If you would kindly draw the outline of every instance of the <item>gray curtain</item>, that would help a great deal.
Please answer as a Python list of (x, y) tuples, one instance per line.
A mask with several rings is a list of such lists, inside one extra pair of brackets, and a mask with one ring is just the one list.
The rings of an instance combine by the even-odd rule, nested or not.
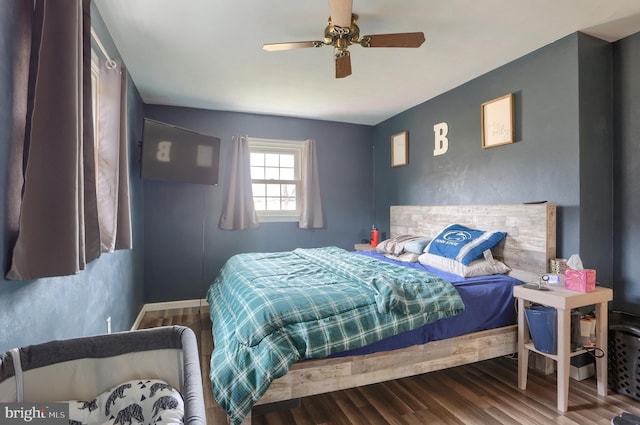
[(223, 211), (219, 221), (219, 228), (226, 230), (242, 230), (256, 228), (259, 226), (258, 216), (255, 210), (253, 199), (251, 182), (250, 161), (250, 153), (246, 135), (236, 135), (233, 140), (233, 147), (232, 158), (230, 165), (225, 193)]
[(324, 226), (324, 222), (320, 192), (317, 161), (316, 146), (315, 140), (307, 140), (305, 144), (303, 157), (304, 165), (303, 170), (304, 174), (302, 180), (302, 198), (301, 213), (299, 223), (299, 227), (304, 229), (321, 228)]
[(119, 146), (120, 151), (119, 164), (118, 204), (117, 213), (117, 228), (115, 240), (115, 250), (132, 249), (133, 245), (131, 212), (130, 193), (129, 156), (129, 126), (127, 110), (128, 88), (128, 79), (126, 69), (122, 68), (121, 76), (120, 111)]
[(131, 248), (131, 228), (129, 194), (128, 152), (128, 146), (126, 126), (126, 71), (119, 62), (106, 63), (105, 59), (100, 59), (98, 134), (98, 158), (97, 191), (99, 224), (101, 241), (101, 252), (111, 252), (117, 249), (126, 249)]
[(33, 4), (22, 0), (12, 0), (7, 10), (15, 10), (14, 33), (13, 39), (15, 43), (12, 47), (12, 56), (9, 60), (13, 63), (12, 72), (13, 82), (11, 91), (5, 94), (11, 101), (13, 113), (10, 122), (9, 140), (13, 141), (9, 146), (9, 156), (6, 162), (8, 179), (6, 186), (7, 193), (6, 210), (7, 231), (8, 239), (7, 246), (14, 246), (18, 235), (21, 199), (22, 199), (24, 146), (26, 125), (28, 84), (31, 40), (31, 23), (33, 12)]
[[(7, 278), (21, 280), (76, 274), (85, 268), (86, 264), (101, 254), (101, 238), (98, 214), (91, 87), (91, 43), (90, 0), (69, 0), (57, 1), (35, 0), (31, 20), (31, 40), (27, 97), (23, 100), (26, 112), (23, 154), (23, 176), (17, 237)], [(121, 170), (117, 170), (117, 176), (121, 176)]]

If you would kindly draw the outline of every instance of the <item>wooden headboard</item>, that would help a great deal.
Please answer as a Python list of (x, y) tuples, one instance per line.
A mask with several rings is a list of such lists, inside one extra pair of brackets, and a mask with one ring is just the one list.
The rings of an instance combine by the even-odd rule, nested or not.
[(525, 281), (535, 281), (541, 275), (548, 272), (549, 260), (556, 257), (556, 208), (554, 204), (541, 203), (537, 204), (473, 205), (421, 206), (391, 206), (390, 215), (390, 237), (404, 234), (433, 237), (449, 224), (456, 223), (476, 229), (507, 232), (507, 237), (492, 251), (496, 257), (512, 268), (510, 275)]

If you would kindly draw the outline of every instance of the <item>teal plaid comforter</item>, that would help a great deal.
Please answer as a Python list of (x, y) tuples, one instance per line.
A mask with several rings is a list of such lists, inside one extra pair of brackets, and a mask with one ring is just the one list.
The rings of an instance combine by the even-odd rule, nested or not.
[(238, 254), (229, 259), (208, 291), (207, 297), (210, 307), (215, 347), (211, 360), (210, 376), (215, 399), (227, 411), (233, 425), (239, 424), (265, 392), (273, 380), (287, 373), (293, 363), (302, 359), (326, 357), (331, 354), (361, 347), (382, 339), (461, 312), (465, 307), (455, 288), (448, 282), (424, 272), (379, 261), (334, 247), (311, 249), (298, 249), (288, 252)]

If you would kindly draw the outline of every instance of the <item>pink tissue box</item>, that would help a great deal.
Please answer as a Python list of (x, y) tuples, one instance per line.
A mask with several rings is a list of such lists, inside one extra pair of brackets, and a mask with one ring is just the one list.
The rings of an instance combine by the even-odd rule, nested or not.
[(595, 290), (596, 282), (596, 270), (592, 269), (576, 270), (567, 268), (565, 272), (565, 288), (571, 290), (582, 292), (591, 292)]

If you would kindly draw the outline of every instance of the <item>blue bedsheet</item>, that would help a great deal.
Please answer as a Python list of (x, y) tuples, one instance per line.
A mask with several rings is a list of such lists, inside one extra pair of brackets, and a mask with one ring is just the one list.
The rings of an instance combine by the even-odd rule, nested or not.
[(358, 349), (350, 350), (339, 353), (332, 356), (341, 356), (366, 354), (403, 348), (436, 340), (441, 340), (474, 332), (506, 326), (517, 323), (517, 315), (513, 295), (513, 286), (523, 284), (520, 280), (504, 275), (496, 275), (465, 278), (417, 263), (409, 263), (396, 261), (376, 252), (355, 252), (354, 254), (362, 255), (379, 260), (425, 271), (451, 282), (457, 289), (465, 305), (465, 310), (460, 314), (425, 325), (420, 328), (402, 333), (382, 340)]

